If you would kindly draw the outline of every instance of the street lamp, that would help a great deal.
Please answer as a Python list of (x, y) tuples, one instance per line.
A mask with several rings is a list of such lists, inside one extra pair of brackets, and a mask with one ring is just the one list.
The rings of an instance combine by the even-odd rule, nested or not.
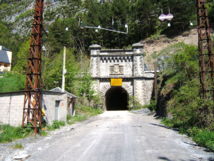
[[(163, 14), (163, 13), (158, 17), (160, 21), (166, 21), (164, 20), (170, 21), (175, 17), (170, 13), (170, 9), (168, 14)], [(171, 23), (170, 22), (166, 25), (169, 27), (171, 27)]]
[(125, 24), (126, 32), (127, 34), (129, 30), (128, 25), (129, 24)]

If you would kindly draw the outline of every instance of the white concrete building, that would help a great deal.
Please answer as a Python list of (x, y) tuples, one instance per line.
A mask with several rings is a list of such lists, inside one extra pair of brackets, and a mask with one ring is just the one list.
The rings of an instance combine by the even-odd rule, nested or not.
[(105, 108), (108, 110), (124, 110), (128, 108), (129, 104), (129, 100), (130, 96), (135, 97), (141, 105), (149, 104), (152, 94), (153, 89), (154, 71), (147, 71), (146, 66), (144, 62), (144, 58), (143, 45), (139, 43), (133, 44), (132, 49), (128, 50), (118, 49), (102, 50), (100, 45), (90, 45), (91, 56), (90, 65), (92, 77), (94, 80), (94, 90), (102, 96), (105, 101)]
[(11, 70), (12, 58), (12, 52), (2, 46), (0, 46), (0, 72), (9, 71)]
[[(45, 111), (46, 119), (48, 124), (53, 124), (51, 123), (55, 120), (66, 121), (66, 118), (68, 114), (69, 114), (73, 115), (74, 107), (76, 96), (75, 96), (70, 93), (66, 92), (62, 92), (60, 88), (56, 88), (49, 91), (44, 91), (43, 94), (42, 106)], [(0, 93), (0, 124), (8, 124), (12, 126), (20, 126), (22, 123), (23, 110), (24, 102), (24, 93), (25, 92), (21, 91), (20, 92), (16, 92)]]

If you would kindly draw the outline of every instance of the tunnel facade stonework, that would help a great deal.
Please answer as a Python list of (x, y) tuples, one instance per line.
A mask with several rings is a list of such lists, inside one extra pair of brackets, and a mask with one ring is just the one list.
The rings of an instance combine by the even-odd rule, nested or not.
[(122, 79), (122, 88), (126, 90), (129, 96), (129, 99), (134, 98), (141, 104), (144, 105), (149, 104), (151, 99), (153, 88), (154, 75), (154, 71), (149, 71), (146, 67), (144, 62), (144, 58), (143, 45), (139, 43), (132, 45), (132, 49), (127, 50), (121, 49), (102, 49), (100, 45), (90, 45), (90, 65), (91, 75), (93, 79), (93, 87), (97, 94), (101, 95), (104, 100), (108, 90), (112, 87), (111, 84), (111, 79), (117, 78)]

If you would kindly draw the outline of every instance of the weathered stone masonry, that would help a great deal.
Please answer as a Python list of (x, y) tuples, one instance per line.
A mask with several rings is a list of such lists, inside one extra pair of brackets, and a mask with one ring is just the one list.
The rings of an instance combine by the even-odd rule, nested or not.
[(95, 91), (98, 91), (104, 99), (106, 93), (111, 87), (110, 82), (111, 78), (122, 78), (123, 82), (122, 87), (128, 92), (129, 96), (133, 96), (143, 105), (148, 104), (151, 98), (153, 87), (154, 71), (145, 71), (143, 45), (139, 43), (137, 44), (133, 44), (132, 49), (128, 50), (118, 49), (102, 50), (100, 45), (90, 45), (91, 57), (91, 65), (90, 67), (93, 80), (94, 78), (94, 83), (93, 83)]

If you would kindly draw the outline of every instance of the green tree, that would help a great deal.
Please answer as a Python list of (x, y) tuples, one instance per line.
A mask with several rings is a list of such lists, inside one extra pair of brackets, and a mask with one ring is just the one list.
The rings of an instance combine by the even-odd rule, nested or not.
[(79, 95), (82, 97), (88, 98), (87, 99), (90, 107), (91, 104), (91, 102), (95, 97), (95, 93), (93, 89), (92, 88), (92, 79), (90, 75), (88, 74), (84, 74), (80, 83), (79, 90)]
[[(196, 25), (196, 7), (195, 0), (184, 1), (182, 0), (161, 0), (159, 4), (161, 9), (162, 9), (165, 14), (169, 13), (169, 9), (174, 16), (173, 20), (171, 22), (171, 26), (170, 28), (166, 28), (165, 32), (168, 36), (172, 36), (176, 34), (179, 34), (184, 31), (190, 28), (190, 21), (194, 22)], [(167, 25), (167, 23), (164, 24)]]
[[(46, 61), (44, 65), (43, 66), (44, 70), (43, 77), (44, 81), (44, 85), (46, 89), (49, 89), (57, 87), (61, 87), (62, 81), (62, 72), (63, 54), (63, 50), (61, 50), (61, 52), (52, 56), (53, 57), (47, 58), (46, 57)], [(74, 54), (74, 50), (72, 49), (67, 49), (66, 60), (66, 68), (67, 72), (65, 76), (66, 78), (65, 87), (69, 92), (73, 92), (75, 89), (74, 84), (75, 76), (77, 75), (79, 68), (78, 68), (79, 66), (73, 54)]]
[(13, 70), (19, 73), (23, 73), (22, 74), (26, 72), (27, 59), (29, 54), (30, 43), (29, 39), (28, 41), (25, 41), (21, 46), (19, 49), (19, 51), (18, 51), (16, 59), (17, 59), (16, 62), (15, 66), (14, 66)]
[(17, 34), (13, 34), (11, 31), (10, 25), (6, 23), (5, 23), (0, 20), (0, 45), (1, 45), (7, 48), (11, 51), (13, 52), (13, 62), (12, 60), (13, 65), (16, 64), (16, 53), (18, 50), (21, 43), (21, 39), (22, 40)]
[(23, 75), (16, 73), (4, 73), (6, 74), (1, 74), (0, 83), (0, 92), (10, 92), (19, 91), (24, 89), (24, 83), (25, 79), (24, 75)]
[(214, 27), (214, 1), (212, 0), (208, 0), (208, 6), (207, 4), (208, 10), (210, 23), (213, 29)]
[(157, 4), (156, 0), (137, 0), (133, 2), (130, 8), (131, 17), (130, 18), (130, 37), (133, 41), (137, 42), (153, 34), (157, 31), (159, 26), (158, 21), (159, 23), (158, 17), (159, 11), (160, 13), (159, 7)]

